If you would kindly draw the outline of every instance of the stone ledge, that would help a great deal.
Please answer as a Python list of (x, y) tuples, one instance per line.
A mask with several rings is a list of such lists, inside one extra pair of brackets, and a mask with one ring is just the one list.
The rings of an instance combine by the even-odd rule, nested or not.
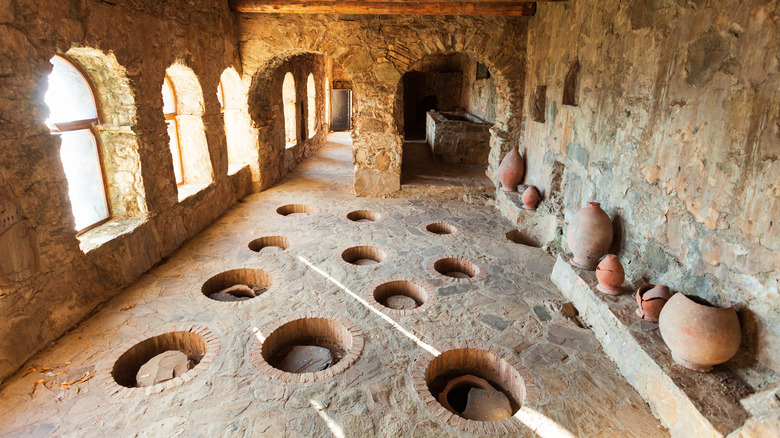
[(741, 427), (750, 415), (740, 404), (740, 400), (753, 391), (736, 374), (723, 366), (718, 366), (710, 373), (699, 373), (683, 368), (672, 361), (670, 352), (661, 339), (656, 324), (643, 321), (633, 316), (635, 305), (633, 294), (628, 291), (618, 296), (608, 296), (595, 291), (597, 281), (593, 272), (580, 271), (572, 267), (563, 256), (559, 256), (552, 272), (551, 279), (565, 297), (572, 301), (583, 319), (589, 324), (608, 356), (618, 365), (619, 371), (649, 404), (654, 413), (669, 430), (673, 437), (721, 437)]
[(522, 202), (519, 200), (520, 192), (505, 192), (499, 188), (495, 190), (496, 207), (502, 215), (516, 225), (521, 234), (518, 236), (522, 242), (517, 242), (532, 246), (542, 248), (548, 248), (556, 239), (556, 231), (559, 226), (559, 220), (555, 215), (544, 211), (544, 206), (540, 203), (538, 210), (526, 210), (522, 208)]

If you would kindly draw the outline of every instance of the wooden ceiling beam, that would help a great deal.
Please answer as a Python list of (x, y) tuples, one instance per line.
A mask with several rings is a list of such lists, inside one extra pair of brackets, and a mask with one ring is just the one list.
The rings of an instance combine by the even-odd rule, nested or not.
[[(230, 5), (236, 12), (251, 13), (327, 14), (412, 15), (489, 15), (512, 16), (531, 16), (535, 14), (536, 8), (536, 2), (531, 0), (475, 1), (436, 1), (432, 0), (390, 1), (369, 0), (357, 1), (326, 1), (304, 0), (291, 1), (279, 0), (230, 0)], [(536, 0), (540, 1), (564, 1), (562, 0)]]

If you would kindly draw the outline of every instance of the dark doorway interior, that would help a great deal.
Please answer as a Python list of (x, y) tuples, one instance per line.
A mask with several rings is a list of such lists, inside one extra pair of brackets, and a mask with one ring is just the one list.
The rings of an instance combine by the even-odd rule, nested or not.
[(332, 92), (332, 131), (348, 131), (352, 129), (352, 91), (348, 89), (334, 89)]

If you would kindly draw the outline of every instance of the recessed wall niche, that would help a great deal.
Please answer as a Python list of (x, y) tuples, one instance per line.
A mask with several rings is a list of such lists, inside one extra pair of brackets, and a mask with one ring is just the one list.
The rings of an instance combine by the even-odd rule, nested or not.
[(563, 91), (562, 104), (570, 106), (577, 106), (578, 104), (577, 94), (578, 88), (578, 77), (580, 70), (580, 64), (577, 58), (575, 59), (570, 66), (565, 78)]

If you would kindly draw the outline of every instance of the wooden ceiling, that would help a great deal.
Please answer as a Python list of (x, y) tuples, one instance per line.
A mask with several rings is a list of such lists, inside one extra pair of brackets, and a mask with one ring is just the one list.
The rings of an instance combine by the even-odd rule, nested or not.
[(561, 0), (454, 0), (444, 1), (438, 0), (373, 0), (351, 1), (326, 1), (304, 0), (287, 1), (283, 0), (229, 0), (231, 6), (236, 12), (259, 13), (325, 14), (355, 14), (388, 15), (398, 14), (407, 15), (489, 15), (512, 16), (531, 16), (535, 14), (536, 8), (536, 1), (565, 1)]

